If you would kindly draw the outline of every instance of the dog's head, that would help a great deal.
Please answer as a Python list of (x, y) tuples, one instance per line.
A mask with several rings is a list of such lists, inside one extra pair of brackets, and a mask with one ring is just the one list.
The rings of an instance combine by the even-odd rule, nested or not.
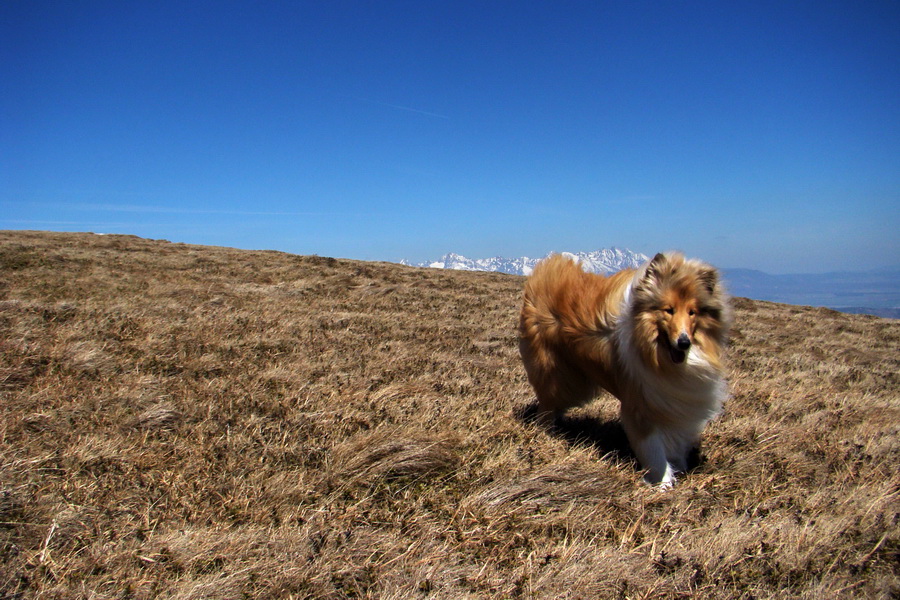
[(689, 260), (679, 253), (657, 254), (637, 272), (632, 285), (632, 315), (637, 343), (646, 362), (651, 366), (663, 369), (676, 368), (689, 361), (692, 352), (698, 353), (706, 361), (717, 365), (721, 348), (725, 341), (730, 319), (726, 296), (717, 269), (698, 260)]

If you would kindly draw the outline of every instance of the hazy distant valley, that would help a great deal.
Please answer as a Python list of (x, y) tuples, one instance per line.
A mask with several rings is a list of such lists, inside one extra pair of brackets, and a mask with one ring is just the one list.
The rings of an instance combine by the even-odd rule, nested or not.
[(798, 305), (821, 306), (852, 313), (874, 314), (883, 317), (900, 318), (900, 269), (878, 270), (863, 272), (839, 272), (819, 274), (804, 274), (772, 275), (759, 271), (744, 269), (725, 269), (724, 273), (732, 294), (762, 300)]

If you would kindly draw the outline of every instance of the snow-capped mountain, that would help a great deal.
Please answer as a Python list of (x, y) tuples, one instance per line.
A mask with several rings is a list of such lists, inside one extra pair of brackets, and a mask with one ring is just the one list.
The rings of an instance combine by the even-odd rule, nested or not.
[[(401, 264), (412, 266), (474, 271), (488, 271), (519, 275), (530, 275), (534, 267), (541, 259), (528, 257), (510, 258), (497, 257), (482, 259), (470, 259), (454, 253), (447, 253), (438, 260), (413, 263), (402, 259)], [(577, 253), (563, 252), (563, 254), (572, 258), (581, 264), (585, 271), (602, 274), (606, 274), (627, 268), (636, 268), (649, 259), (646, 255), (619, 248), (608, 248), (594, 251)]]
[[(840, 273), (776, 275), (745, 269), (721, 269), (720, 271), (731, 294), (760, 300), (801, 305), (823, 306), (847, 312), (871, 314), (894, 319), (900, 318), (900, 270), (890, 269), (853, 273)], [(484, 259), (471, 259), (450, 252), (437, 260), (413, 263), (404, 260), (399, 262), (409, 266), (476, 271), (490, 271), (529, 276), (539, 260), (525, 257), (511, 259), (499, 257)], [(561, 253), (579, 261), (587, 272), (606, 274), (626, 268), (636, 268), (648, 260), (646, 255), (619, 248), (610, 248), (584, 253)]]

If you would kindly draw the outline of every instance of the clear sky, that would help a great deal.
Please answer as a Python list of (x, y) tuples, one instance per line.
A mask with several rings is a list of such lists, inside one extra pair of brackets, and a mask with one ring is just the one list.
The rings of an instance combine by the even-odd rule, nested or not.
[(396, 1), (108, 1), (6, 0), (0, 3), (0, 228), (125, 233), (184, 242), (375, 260), (426, 260), (452, 250), (471, 257), (543, 255), (552, 250), (584, 251), (616, 245), (645, 253), (677, 248), (723, 267), (749, 267), (776, 273), (876, 268), (900, 263), (900, 1), (728, 2), (597, 0), (588, 2)]

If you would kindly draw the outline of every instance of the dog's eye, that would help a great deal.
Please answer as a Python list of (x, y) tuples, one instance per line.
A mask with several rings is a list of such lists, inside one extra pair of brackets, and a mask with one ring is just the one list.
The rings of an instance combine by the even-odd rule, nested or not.
[(697, 314), (695, 310), (691, 309), (690, 311), (689, 309), (689, 316), (695, 316)]
[(670, 315), (674, 315), (675, 311), (674, 308), (670, 307), (667, 307), (663, 309), (664, 311), (665, 312)]

